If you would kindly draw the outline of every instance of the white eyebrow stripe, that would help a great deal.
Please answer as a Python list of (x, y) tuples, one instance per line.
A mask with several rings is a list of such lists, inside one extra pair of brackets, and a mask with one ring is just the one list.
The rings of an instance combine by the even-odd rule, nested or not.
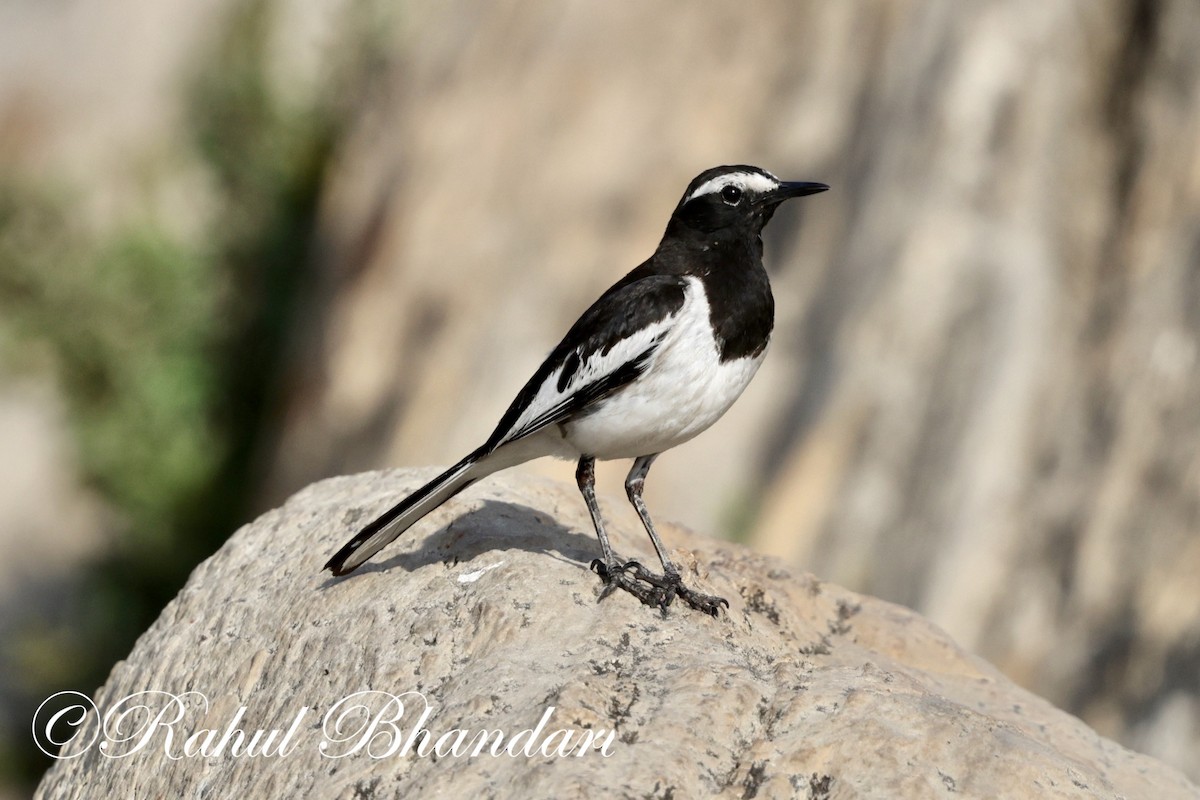
[(718, 192), (726, 186), (734, 183), (738, 184), (744, 188), (757, 193), (765, 193), (775, 189), (781, 184), (776, 180), (760, 173), (742, 172), (737, 172), (719, 176), (711, 179), (700, 186), (688, 196), (687, 201), (711, 193)]

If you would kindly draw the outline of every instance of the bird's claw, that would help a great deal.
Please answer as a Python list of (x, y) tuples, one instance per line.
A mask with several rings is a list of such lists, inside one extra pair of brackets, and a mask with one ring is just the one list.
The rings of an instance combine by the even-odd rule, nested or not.
[(715, 618), (719, 616), (719, 612), (722, 605), (728, 610), (729, 604), (725, 598), (696, 592), (680, 584), (676, 591), (692, 608), (707, 614)]
[(600, 559), (594, 559), (589, 566), (606, 582), (600, 596), (601, 601), (618, 588), (625, 590), (647, 605), (659, 608), (664, 615), (676, 596), (680, 597), (692, 608), (714, 617), (718, 617), (721, 606), (729, 609), (729, 602), (723, 598), (697, 592), (684, 585), (678, 572), (672, 570), (661, 575), (648, 571), (637, 561), (606, 563)]
[(599, 599), (603, 600), (618, 588), (625, 590), (641, 601), (643, 604), (665, 610), (673, 598), (671, 594), (663, 591), (657, 587), (648, 585), (627, 573), (627, 565), (614, 564), (610, 566), (602, 563), (593, 562), (593, 567), (603, 580), (605, 584)]
[(621, 574), (632, 572), (638, 578), (645, 579), (645, 576), (653, 574), (646, 571), (639, 562), (632, 560), (624, 563), (616, 562), (607, 565), (602, 559), (596, 558), (590, 563), (589, 568), (608, 582), (610, 575)]

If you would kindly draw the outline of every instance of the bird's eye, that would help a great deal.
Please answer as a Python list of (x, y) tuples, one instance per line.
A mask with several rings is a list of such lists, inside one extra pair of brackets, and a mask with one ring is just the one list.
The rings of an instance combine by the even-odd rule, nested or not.
[(731, 184), (724, 187), (720, 190), (720, 195), (725, 202), (730, 205), (736, 205), (741, 199), (743, 194), (740, 187)]

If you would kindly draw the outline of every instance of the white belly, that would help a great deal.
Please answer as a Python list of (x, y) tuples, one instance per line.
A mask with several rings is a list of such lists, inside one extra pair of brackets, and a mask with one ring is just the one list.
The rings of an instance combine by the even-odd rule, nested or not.
[(658, 453), (687, 441), (709, 427), (726, 412), (752, 379), (763, 359), (765, 353), (721, 363), (709, 318), (709, 309), (697, 279), (692, 279), (692, 285), (679, 318), (655, 353), (642, 377), (600, 402), (595, 410), (564, 425), (563, 431), (565, 442), (581, 453), (603, 459), (630, 458)]

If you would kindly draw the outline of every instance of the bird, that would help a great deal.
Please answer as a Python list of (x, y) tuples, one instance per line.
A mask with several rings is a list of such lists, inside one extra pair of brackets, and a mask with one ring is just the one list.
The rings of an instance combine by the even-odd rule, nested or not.
[[(671, 215), (664, 234), (653, 255), (616, 282), (581, 315), (516, 396), (485, 443), (369, 523), (330, 558), (325, 567), (337, 577), (352, 572), (430, 512), (485, 476), (536, 458), (553, 456), (577, 461), (576, 479), (599, 541), (601, 555), (589, 566), (604, 582), (600, 600), (619, 588), (664, 612), (677, 596), (692, 608), (716, 617), (727, 600), (688, 588), (655, 529), (642, 495), (648, 471), (660, 453), (686, 442), (713, 425), (743, 392), (764, 359), (774, 324), (774, 300), (763, 260), (762, 230), (784, 200), (828, 191), (824, 183), (782, 181), (763, 168), (728, 164), (703, 171), (691, 181)], [(621, 561), (612, 550), (594, 490), (596, 460), (634, 459), (624, 486), (660, 560), (663, 573), (655, 573), (636, 561)]]

